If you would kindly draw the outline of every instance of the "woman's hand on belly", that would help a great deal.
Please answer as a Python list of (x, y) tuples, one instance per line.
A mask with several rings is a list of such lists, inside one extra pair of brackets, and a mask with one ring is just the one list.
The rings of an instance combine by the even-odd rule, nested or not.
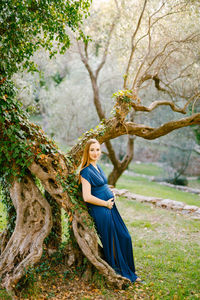
[(107, 208), (112, 209), (114, 204), (114, 198), (110, 198), (107, 202)]

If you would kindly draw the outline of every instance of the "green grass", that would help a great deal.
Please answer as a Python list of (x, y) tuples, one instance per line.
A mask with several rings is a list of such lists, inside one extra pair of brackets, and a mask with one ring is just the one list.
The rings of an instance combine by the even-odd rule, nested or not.
[(131, 163), (129, 166), (128, 170), (132, 171), (138, 174), (142, 174), (152, 176), (158, 176), (158, 177), (163, 175), (163, 168), (161, 168), (161, 167), (151, 163), (141, 163), (139, 164), (135, 163)]
[(1, 232), (5, 229), (6, 225), (6, 214), (4, 206), (2, 202), (0, 200), (0, 232)]
[(157, 225), (157, 224), (154, 223), (153, 225), (151, 222), (143, 220), (136, 220), (130, 223), (130, 226), (142, 228), (152, 228), (152, 229), (158, 226)]
[(200, 268), (200, 260), (199, 256), (200, 248), (200, 221), (191, 220), (183, 216), (180, 216), (173, 212), (168, 211), (153, 207), (147, 204), (135, 202), (124, 198), (117, 199), (117, 206), (127, 226), (132, 237), (134, 255), (136, 270), (139, 276), (146, 281), (147, 285), (141, 287), (148, 294), (149, 298), (154, 295), (155, 299), (175, 299), (194, 299), (199, 299), (200, 276), (199, 272)]
[(148, 179), (140, 177), (135, 177), (128, 175), (123, 175), (118, 181), (116, 187), (120, 189), (128, 189), (130, 192), (147, 196), (152, 196), (166, 199), (170, 199), (183, 202), (189, 205), (195, 205), (200, 207), (200, 196), (196, 194), (189, 193), (177, 190), (173, 188), (159, 184), (159, 183), (149, 181)]
[(196, 179), (198, 180), (189, 180), (188, 185), (189, 187), (193, 188), (200, 189), (200, 179)]
[(0, 288), (0, 299), (3, 300), (11, 300), (12, 298), (8, 295), (6, 291)]

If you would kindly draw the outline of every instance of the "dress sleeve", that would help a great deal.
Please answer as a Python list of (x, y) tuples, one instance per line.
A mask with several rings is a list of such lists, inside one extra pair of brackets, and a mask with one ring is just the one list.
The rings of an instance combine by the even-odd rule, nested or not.
[(85, 168), (80, 171), (80, 175), (85, 179), (91, 184), (90, 174), (88, 168), (87, 167)]

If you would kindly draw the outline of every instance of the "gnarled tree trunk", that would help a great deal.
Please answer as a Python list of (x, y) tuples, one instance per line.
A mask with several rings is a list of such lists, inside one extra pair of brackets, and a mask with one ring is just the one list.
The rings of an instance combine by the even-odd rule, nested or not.
[(0, 272), (2, 279), (3, 286), (10, 292), (14, 289), (15, 285), (24, 274), (25, 269), (37, 262), (41, 258), (44, 238), (49, 234), (52, 226), (52, 220), (51, 207), (41, 193), (35, 184), (32, 176), (30, 173), (24, 177), (20, 183), (16, 179), (12, 185), (10, 192), (12, 200), (16, 210), (17, 214), (15, 229), (10, 239), (1, 255), (0, 266)]

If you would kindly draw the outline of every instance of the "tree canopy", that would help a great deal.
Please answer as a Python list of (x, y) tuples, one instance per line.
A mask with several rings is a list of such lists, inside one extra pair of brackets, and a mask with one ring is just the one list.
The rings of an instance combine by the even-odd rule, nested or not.
[(82, 0), (78, 1), (74, 0), (70, 1), (62, 0), (54, 0), (50, 1), (46, 0), (38, 1), (37, 0), (29, 1), (1, 0), (0, 23), (0, 39), (1, 59), (0, 68), (1, 76), (8, 78), (22, 66), (30, 68), (34, 66), (30, 63), (30, 59), (33, 54), (39, 47), (43, 47), (48, 50), (51, 57), (57, 53), (58, 49), (63, 54), (70, 45), (70, 39), (65, 27), (67, 27), (74, 31), (78, 30), (81, 35), (79, 28), (83, 18), (87, 16), (91, 0)]

